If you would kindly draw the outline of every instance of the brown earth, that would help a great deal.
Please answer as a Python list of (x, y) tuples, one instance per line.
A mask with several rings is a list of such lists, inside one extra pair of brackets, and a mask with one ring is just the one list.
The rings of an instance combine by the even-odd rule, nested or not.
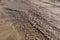
[(0, 0), (0, 40), (60, 40), (60, 1), (58, 0)]

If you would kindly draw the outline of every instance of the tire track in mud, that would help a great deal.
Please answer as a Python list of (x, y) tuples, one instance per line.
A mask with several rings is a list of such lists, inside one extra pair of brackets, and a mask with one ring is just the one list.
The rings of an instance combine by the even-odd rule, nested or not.
[[(52, 15), (55, 17), (55, 14), (54, 11), (53, 12), (49, 11), (50, 10), (49, 8), (50, 8), (51, 5), (58, 7), (60, 6), (54, 5), (54, 4), (50, 4), (48, 1), (48, 0), (47, 0), (47, 2), (42, 1), (42, 2), (40, 1), (39, 4), (37, 4), (37, 2), (33, 2), (38, 0), (33, 0), (33, 1), (30, 1), (30, 2), (26, 1), (23, 0), (23, 3), (19, 4), (19, 2), (17, 1), (18, 3), (15, 2), (12, 2), (12, 3), (8, 5), (8, 4), (6, 4), (7, 5), (5, 9), (5, 14), (3, 13), (5, 15), (6, 18), (9, 18), (10, 20), (13, 23), (13, 26), (14, 26), (14, 30), (16, 30), (18, 32), (19, 35), (22, 34), (21, 36), (22, 37), (22, 40), (40, 40), (41, 39), (41, 40), (59, 40), (59, 33), (60, 33), (60, 29), (56, 25), (54, 25), (55, 21), (58, 21), (55, 19), (53, 17), (52, 22), (48, 22), (52, 20), (48, 17)], [(36, 8), (38, 6), (34, 7), (35, 5), (38, 5), (40, 7), (41, 6), (42, 8)], [(50, 12), (51, 13), (51, 15), (49, 14), (49, 16), (47, 16), (47, 13), (49, 13)], [(46, 10), (48, 10), (48, 11), (44, 11), (44, 7)], [(23, 4), (25, 2), (27, 5)], [(43, 12), (38, 12), (38, 10)], [(16, 4), (15, 8), (13, 5), (15, 5)], [(46, 5), (46, 4), (49, 4), (49, 5)], [(45, 6), (48, 6), (48, 7), (45, 7)], [(22, 6), (21, 4), (23, 4)], [(23, 11), (24, 9), (25, 11)], [(46, 18), (45, 16), (47, 16)], [(44, 4), (44, 5), (41, 5)], [(20, 6), (17, 6), (20, 5)], [(31, 2), (31, 4), (30, 3)], [(39, 5), (39, 4), (41, 4)], [(8, 15), (6, 16), (6, 15)], [(18, 4), (18, 5), (17, 5)], [(29, 4), (29, 5), (28, 4)], [(49, 6), (50, 5), (50, 6)], [(25, 7), (24, 7), (25, 6)], [(43, 8), (43, 9), (42, 8)], [(26, 9), (26, 10), (25, 9)], [(38, 9), (38, 10), (37, 10)], [(39, 9), (40, 9), (40, 10)], [(49, 10), (48, 9), (49, 9)], [(51, 9), (52, 10), (52, 9)], [(49, 12), (48, 11), (49, 11)], [(58, 12), (57, 12), (58, 13)], [(54, 13), (54, 14), (53, 14)], [(34, 30), (34, 31), (33, 30)], [(33, 31), (33, 32), (32, 32)], [(37, 35), (36, 35), (37, 34)], [(42, 37), (41, 37), (42, 36)]]
[[(13, 9), (9, 9), (8, 7), (6, 10), (8, 11), (8, 13), (10, 13), (10, 14), (7, 14), (11, 16), (12, 15), (13, 18), (12, 19), (15, 19), (17, 22), (18, 20), (24, 20), (24, 22), (22, 23), (22, 25), (25, 25), (23, 24), (25, 21), (28, 22), (29, 25), (31, 25), (33, 29), (34, 27), (29, 23), (30, 21), (29, 21), (29, 18), (27, 18), (27, 17), (30, 17), (28, 15), (26, 15), (26, 13), (24, 13), (23, 11), (13, 10)], [(42, 32), (40, 32), (42, 36), (43, 35), (43, 37), (45, 37)], [(27, 27), (27, 29), (24, 30), (27, 30), (28, 29), (28, 30), (31, 30), (31, 29), (28, 29), (29, 27)], [(39, 29), (35, 28), (35, 30), (37, 30), (39, 32)], [(16, 28), (18, 32), (19, 29)], [(18, 16), (17, 14), (19, 14), (19, 17)], [(19, 21), (20, 23), (21, 21)], [(27, 17), (24, 17), (27, 16)], [(22, 19), (19, 18), (22, 18)], [(27, 34), (24, 34), (27, 35)], [(30, 39), (27, 39), (30, 40)], [(16, 13), (16, 12), (18, 12)], [(9, 11), (8, 11), (9, 10)], [(15, 12), (15, 13), (14, 12)], [(28, 13), (27, 13), (28, 14)], [(26, 18), (27, 18), (27, 19)], [(14, 25), (15, 25), (15, 24)], [(27, 25), (26, 25), (27, 26)], [(39, 35), (40, 35), (40, 34)], [(33, 39), (34, 40), (34, 39)], [(48, 40), (48, 39), (47, 40)]]
[[(35, 18), (36, 17), (40, 22), (43, 22), (43, 25), (45, 23), (45, 25), (48, 25), (51, 26), (51, 27), (56, 28), (50, 25), (50, 23), (48, 23), (48, 21), (42, 17), (41, 13), (39, 16), (38, 14), (35, 14), (40, 12), (36, 12), (36, 10), (34, 11), (33, 9), (32, 11), (30, 10), (30, 11), (28, 11), (28, 13), (26, 13), (22, 11), (14, 10), (13, 9), (6, 8), (6, 10), (8, 11), (7, 13), (9, 13), (10, 16), (12, 15), (13, 18), (12, 18), (12, 20), (18, 21), (18, 23), (21, 22), (23, 20), (23, 22), (22, 25), (25, 25), (23, 23), (28, 22), (32, 27), (35, 28), (35, 30), (36, 30), (39, 32), (43, 35), (43, 38), (46, 38), (46, 40), (50, 40), (50, 38), (52, 38), (52, 37), (57, 39), (56, 37), (53, 37), (53, 35), (51, 31), (43, 29), (43, 27), (42, 24), (38, 24), (38, 22), (36, 20), (34, 20)], [(55, 29), (54, 30), (56, 30), (57, 29), (57, 31), (59, 31), (59, 29), (58, 28)], [(30, 19), (30, 16), (29, 15), (31, 15), (33, 17)], [(17, 31), (19, 30), (16, 27)], [(30, 14), (28, 15), (29, 12)], [(48, 35), (45, 34), (47, 33)], [(36, 22), (34, 23), (34, 21)], [(33, 26), (34, 24), (35, 26)], [(44, 32), (43, 30), (45, 30)], [(16, 24), (13, 24), (16, 25)], [(29, 28), (29, 27), (26, 27)], [(35, 23), (37, 23), (35, 24)], [(29, 30), (31, 30), (29, 29)], [(46, 31), (48, 31), (46, 32)], [(49, 33), (51, 33), (49, 34)], [(9, 10), (9, 11), (8, 10)], [(32, 13), (33, 13), (33, 14)], [(41, 15), (41, 16), (40, 15)], [(34, 19), (33, 19), (34, 18)], [(19, 21), (18, 20), (19, 20)], [(27, 26), (27, 25), (26, 25)], [(48, 27), (48, 26), (47, 26)], [(40, 29), (39, 28), (40, 28)], [(25, 29), (26, 30), (26, 29)], [(53, 30), (53, 29), (52, 29)], [(23, 31), (22, 31), (23, 32)], [(48, 33), (47, 33), (48, 32)], [(26, 35), (26, 34), (25, 34)], [(39, 34), (38, 35), (39, 35)]]

